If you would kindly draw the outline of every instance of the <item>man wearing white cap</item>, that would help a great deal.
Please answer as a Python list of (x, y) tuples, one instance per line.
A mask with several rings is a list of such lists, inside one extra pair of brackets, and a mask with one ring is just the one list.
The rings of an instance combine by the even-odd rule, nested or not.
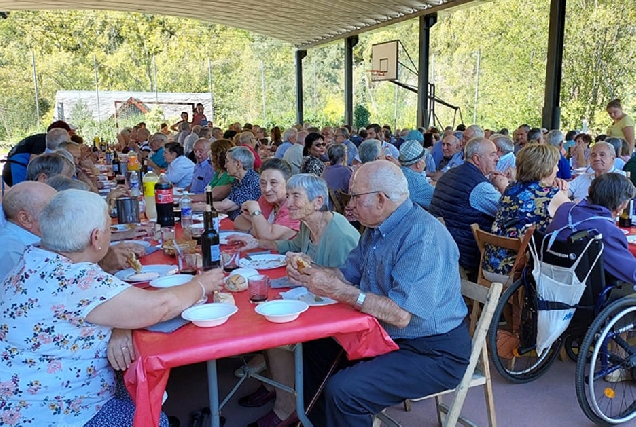
[(422, 207), (428, 210), (433, 194), (434, 190), (433, 186), (429, 183), (424, 172), (426, 168), (427, 151), (418, 140), (410, 140), (405, 142), (400, 146), (399, 155), (399, 161), (403, 172), (407, 180), (411, 200)]

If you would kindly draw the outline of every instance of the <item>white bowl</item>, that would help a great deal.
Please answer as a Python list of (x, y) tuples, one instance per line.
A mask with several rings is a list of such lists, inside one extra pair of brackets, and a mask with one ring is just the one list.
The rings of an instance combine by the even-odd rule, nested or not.
[(284, 323), (292, 321), (298, 318), (299, 315), (308, 309), (308, 304), (304, 302), (296, 300), (275, 300), (260, 304), (255, 309), (256, 313), (263, 315), (268, 320), (274, 323)]
[(167, 288), (184, 284), (192, 280), (194, 276), (190, 274), (177, 274), (154, 279), (149, 283), (151, 287), (162, 288)]
[(238, 309), (235, 305), (226, 303), (211, 303), (190, 307), (182, 312), (182, 317), (200, 327), (212, 327), (220, 325), (226, 322), (230, 316), (236, 313)]

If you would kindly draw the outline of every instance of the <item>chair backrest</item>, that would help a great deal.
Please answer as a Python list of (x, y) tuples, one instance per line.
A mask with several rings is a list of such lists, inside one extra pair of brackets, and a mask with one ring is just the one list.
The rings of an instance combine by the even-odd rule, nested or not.
[(334, 210), (338, 213), (342, 214), (344, 213), (344, 209), (339, 197), (338, 196), (331, 187), (328, 190), (330, 199)]
[(516, 271), (518, 266), (525, 260), (524, 256), (529, 242), (535, 230), (534, 226), (529, 227), (521, 238), (511, 238), (500, 236), (481, 230), (478, 224), (474, 223), (471, 227), (481, 254), (478, 278), (478, 283), (487, 285), (489, 282), (483, 276), (482, 267), (485, 259), (485, 248), (486, 244), (515, 251), (517, 255), (511, 271)]
[(343, 210), (344, 210), (347, 205), (348, 204), (351, 197), (350, 194), (343, 192), (345, 191), (339, 190), (337, 194), (341, 203)]

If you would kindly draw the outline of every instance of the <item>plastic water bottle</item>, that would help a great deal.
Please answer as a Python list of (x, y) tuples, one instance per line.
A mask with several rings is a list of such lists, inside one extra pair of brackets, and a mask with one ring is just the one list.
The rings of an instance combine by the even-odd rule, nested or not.
[(140, 196), (140, 185), (139, 180), (138, 173), (135, 172), (130, 174), (130, 179), (129, 177), (130, 185), (130, 190), (131, 196), (138, 197)]
[(184, 192), (180, 201), (181, 215), (181, 225), (184, 231), (184, 233), (187, 239), (190, 239), (192, 235), (192, 205), (189, 193)]

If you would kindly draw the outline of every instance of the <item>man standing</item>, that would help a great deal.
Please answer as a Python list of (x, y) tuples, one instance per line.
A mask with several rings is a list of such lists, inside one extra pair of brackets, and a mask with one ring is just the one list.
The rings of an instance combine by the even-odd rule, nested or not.
[[(464, 320), (467, 310), (461, 296), (461, 284), (457, 266), (459, 254), (456, 245), (441, 223), (410, 200), (406, 179), (398, 167), (387, 161), (375, 161), (361, 166), (354, 176), (350, 202), (359, 220), (367, 229), (341, 269), (330, 269), (311, 266), (299, 272), (294, 261), (300, 254), (291, 254), (287, 269), (290, 279), (306, 287), (313, 293), (338, 300), (376, 318), (400, 348), (390, 353), (357, 362), (343, 362), (336, 373), (328, 380), (323, 395), (309, 415), (315, 426), (371, 426), (373, 415), (408, 398), (423, 396), (457, 386), (464, 372), (471, 350), (470, 339)], [(324, 339), (304, 344), (305, 396), (312, 396), (340, 348), (334, 339)]]
[(207, 118), (204, 113), (204, 108), (202, 103), (197, 103), (196, 108), (194, 112), (191, 124), (191, 126), (195, 126), (197, 125), (202, 126), (206, 126), (208, 123)]
[(407, 180), (411, 200), (422, 207), (428, 209), (433, 195), (434, 189), (427, 180), (425, 175), (427, 150), (416, 140), (411, 140), (403, 143), (400, 148), (400, 152), (399, 161), (401, 165), (401, 169)]
[(209, 160), (208, 154), (210, 143), (207, 139), (202, 138), (195, 142), (193, 151), (196, 162), (192, 178), (191, 184), (189, 188), (189, 192), (195, 194), (201, 194), (205, 191), (205, 187), (210, 183), (214, 175), (214, 169)]
[(446, 172), (436, 184), (429, 212), (436, 217), (442, 217), (450, 233), (459, 247), (460, 255), (459, 263), (467, 272), (469, 279), (471, 274), (476, 274), (480, 258), (480, 253), (470, 225), (477, 222), (482, 230), (490, 230), (496, 214), (501, 194), (509, 183), (503, 175), (494, 173), (498, 159), (497, 150), (494, 143), (484, 138), (474, 138), (466, 144), (465, 160), (463, 164)]

